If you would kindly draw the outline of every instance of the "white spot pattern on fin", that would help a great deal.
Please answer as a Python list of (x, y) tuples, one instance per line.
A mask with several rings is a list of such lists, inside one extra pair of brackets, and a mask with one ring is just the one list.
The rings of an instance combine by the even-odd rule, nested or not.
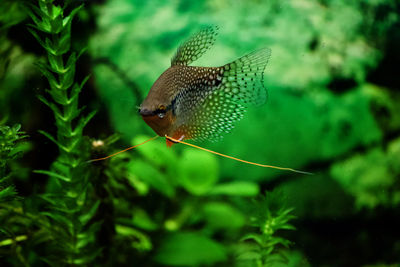
[(238, 102), (246, 106), (250, 104), (260, 105), (266, 102), (267, 96), (267, 91), (264, 86), (263, 81), (263, 76), (265, 68), (271, 55), (271, 50), (268, 48), (264, 48), (253, 52), (240, 58), (232, 63), (226, 64), (223, 68), (224, 72), (222, 82), (221, 89), (232, 97), (234, 102)]
[(190, 76), (196, 77), (186, 88), (182, 89), (176, 98), (176, 114), (178, 119), (176, 123), (176, 128), (181, 128), (191, 139), (206, 140), (210, 140), (214, 141), (222, 138), (224, 133), (228, 133), (234, 128), (234, 124), (242, 118), (246, 110), (246, 107), (250, 105), (259, 105), (265, 102), (267, 98), (267, 92), (263, 83), (263, 73), (271, 54), (270, 49), (265, 48), (246, 55), (233, 62), (218, 68), (191, 67)]
[(186, 41), (179, 47), (174, 57), (172, 58), (171, 63), (172, 66), (177, 65), (188, 65), (193, 62), (199, 58), (214, 44), (216, 37), (218, 33), (218, 26), (208, 26), (201, 30)]

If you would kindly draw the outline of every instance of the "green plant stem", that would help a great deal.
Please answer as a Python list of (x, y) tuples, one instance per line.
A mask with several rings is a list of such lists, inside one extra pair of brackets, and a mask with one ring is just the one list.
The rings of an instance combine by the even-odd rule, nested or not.
[[(87, 164), (83, 164), (89, 156), (88, 145), (83, 136), (83, 129), (94, 114), (93, 112), (86, 117), (81, 115), (81, 110), (78, 106), (79, 94), (87, 78), (81, 84), (75, 83), (75, 65), (77, 58), (75, 52), (70, 52), (71, 32), (71, 22), (73, 17), (82, 6), (73, 9), (68, 16), (64, 15), (64, 7), (58, 6), (51, 0), (38, 0), (38, 7), (32, 5), (31, 17), (35, 23), (34, 30), (30, 28), (30, 31), (47, 52), (47, 62), (38, 64), (41, 71), (48, 80), (51, 89), (47, 91), (51, 97), (51, 101), (42, 96), (38, 96), (40, 100), (50, 107), (54, 114), (57, 131), (56, 138), (44, 131), (40, 131), (59, 147), (59, 155), (53, 164), (51, 170), (38, 170), (37, 173), (45, 174), (50, 177), (47, 193), (44, 198), (52, 209), (42, 213), (55, 223), (50, 230), (60, 244), (61, 262), (72, 265), (83, 264), (93, 260), (99, 253), (100, 249), (95, 246), (97, 226), (92, 219), (99, 205), (93, 194), (94, 191), (89, 181), (90, 171)], [(41, 33), (46, 37), (40, 37)]]

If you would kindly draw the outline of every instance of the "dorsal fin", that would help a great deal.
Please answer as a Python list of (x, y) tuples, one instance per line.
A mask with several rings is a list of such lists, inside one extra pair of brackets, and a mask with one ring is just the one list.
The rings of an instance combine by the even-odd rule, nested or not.
[(214, 44), (216, 37), (218, 33), (218, 26), (209, 26), (204, 28), (192, 36), (181, 45), (180, 46), (171, 61), (171, 66), (178, 65), (184, 65), (186, 66), (193, 62), (199, 58)]

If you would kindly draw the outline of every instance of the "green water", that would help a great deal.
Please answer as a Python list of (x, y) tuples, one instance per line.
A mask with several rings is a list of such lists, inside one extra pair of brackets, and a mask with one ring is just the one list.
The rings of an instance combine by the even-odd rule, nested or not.
[[(301, 0), (297, 1), (259, 0), (172, 1), (148, 0), (65, 1), (32, 1), (33, 7), (20, 0), (2, 0), (0, 4), (0, 266), (397, 266), (400, 262), (400, 182), (400, 80), (397, 69), (400, 56), (400, 3), (395, 0), (346, 1), (342, 0)], [(155, 135), (138, 113), (138, 108), (156, 79), (170, 66), (172, 58), (180, 44), (203, 27), (218, 24), (219, 32), (214, 46), (191, 65), (198, 66), (221, 66), (257, 49), (269, 47), (272, 53), (264, 74), (264, 84), (268, 92), (268, 101), (262, 106), (250, 106), (244, 116), (220, 142), (191, 142), (211, 150), (257, 163), (287, 167), (314, 173), (309, 175), (258, 167), (224, 158), (180, 144), (167, 148), (163, 137), (104, 161), (86, 163), (90, 159), (104, 157), (131, 145), (138, 144)]]

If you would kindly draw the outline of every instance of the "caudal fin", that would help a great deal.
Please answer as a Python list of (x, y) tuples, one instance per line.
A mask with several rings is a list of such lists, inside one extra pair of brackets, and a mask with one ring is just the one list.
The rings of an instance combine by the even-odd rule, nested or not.
[(264, 72), (266, 65), (267, 65), (271, 55), (271, 49), (267, 48), (263, 48), (246, 55), (234, 61), (223, 66), (224, 71), (221, 86), (225, 93), (231, 95), (233, 101), (238, 102), (245, 105), (245, 106), (250, 104), (259, 105), (265, 103), (267, 96), (267, 91), (264, 85)]

